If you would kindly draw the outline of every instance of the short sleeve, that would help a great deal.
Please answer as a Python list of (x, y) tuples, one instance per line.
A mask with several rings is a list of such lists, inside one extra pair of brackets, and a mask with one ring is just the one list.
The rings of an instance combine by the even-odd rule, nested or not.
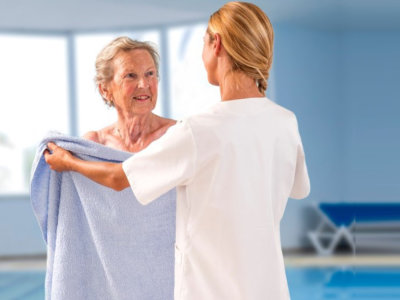
[(196, 156), (196, 149), (191, 129), (187, 122), (183, 121), (178, 123), (170, 128), (162, 137), (152, 143), (145, 149), (126, 160), (123, 164), (123, 169), (127, 177), (134, 194), (140, 203), (147, 204), (175, 187), (186, 184), (193, 176)]
[(292, 188), (290, 194), (289, 198), (300, 199), (304, 198), (308, 196), (310, 192), (310, 182), (307, 168), (306, 164), (304, 151), (298, 126), (297, 117), (293, 114), (293, 127), (294, 138), (296, 142), (297, 146), (296, 153), (297, 153), (296, 157), (296, 161), (295, 174)]
[(303, 147), (301, 141), (297, 147), (297, 152), (296, 165), (294, 182), (291, 190), (290, 197), (296, 199), (301, 199), (307, 197), (310, 192), (310, 182), (307, 169)]

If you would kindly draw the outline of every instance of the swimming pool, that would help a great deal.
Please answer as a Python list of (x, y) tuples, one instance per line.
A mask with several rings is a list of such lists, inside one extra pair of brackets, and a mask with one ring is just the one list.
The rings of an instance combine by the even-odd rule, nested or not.
[[(400, 299), (400, 268), (362, 267), (325, 267), (323, 268), (287, 267), (286, 271), (292, 300), (321, 300), (330, 299), (334, 300), (338, 299), (365, 300), (396, 300)], [(42, 271), (0, 271), (0, 300), (44, 300), (44, 285), (45, 273)]]
[(0, 300), (44, 300), (44, 288), (45, 272), (41, 271), (0, 271)]
[(369, 300), (400, 300), (400, 268), (378, 267), (364, 267), (358, 266), (356, 267), (335, 267), (313, 268), (297, 268), (291, 267), (286, 269), (288, 282), (292, 300), (317, 300), (334, 299)]

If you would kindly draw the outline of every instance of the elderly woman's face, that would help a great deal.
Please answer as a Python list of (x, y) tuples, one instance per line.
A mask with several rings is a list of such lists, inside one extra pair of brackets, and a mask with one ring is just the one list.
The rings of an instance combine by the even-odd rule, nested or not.
[(158, 90), (157, 70), (151, 55), (147, 50), (141, 49), (137, 49), (126, 52), (122, 51), (116, 55), (113, 61), (114, 72), (114, 76), (108, 86), (109, 90), (112, 96), (116, 109), (137, 114), (143, 114), (151, 112), (154, 108), (157, 102)]

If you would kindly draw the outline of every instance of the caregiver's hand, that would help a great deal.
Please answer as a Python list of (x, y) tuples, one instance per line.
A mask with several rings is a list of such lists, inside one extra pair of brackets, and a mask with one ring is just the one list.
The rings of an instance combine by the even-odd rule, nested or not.
[(64, 149), (51, 142), (47, 144), (48, 149), (44, 150), (44, 155), (46, 163), (48, 163), (51, 169), (59, 172), (72, 170), (71, 167), (71, 162), (72, 162), (74, 158), (71, 153)]

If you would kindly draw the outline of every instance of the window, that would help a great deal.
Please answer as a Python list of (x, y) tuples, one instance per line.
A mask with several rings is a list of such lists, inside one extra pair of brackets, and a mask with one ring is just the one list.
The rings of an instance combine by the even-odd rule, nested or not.
[(38, 144), (50, 129), (68, 133), (68, 116), (69, 112), (66, 52), (66, 39), (62, 37), (43, 37), (19, 35), (0, 35), (0, 80), (2, 88), (0, 116), (0, 194), (13, 194), (28, 193), (29, 189), (30, 172), (31, 166)]
[(218, 87), (212, 86), (208, 83), (207, 76), (202, 60), (203, 39), (206, 29), (206, 24), (196, 25), (172, 28), (168, 32), (168, 41), (170, 88), (170, 105), (171, 117), (177, 119), (184, 117), (197, 112), (206, 107), (220, 100), (219, 91)]

